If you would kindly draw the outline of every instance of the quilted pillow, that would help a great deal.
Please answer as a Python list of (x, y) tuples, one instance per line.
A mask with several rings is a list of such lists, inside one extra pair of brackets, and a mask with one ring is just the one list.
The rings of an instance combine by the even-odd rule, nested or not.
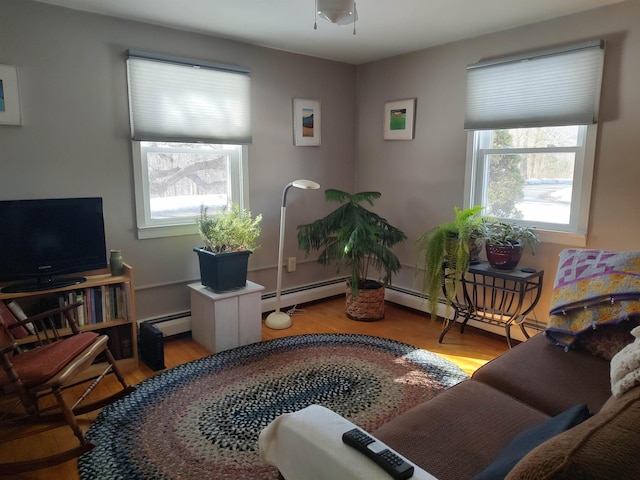
[(579, 335), (576, 344), (576, 348), (583, 349), (594, 355), (609, 361), (623, 348), (635, 340), (630, 331), (640, 324), (640, 318), (636, 317), (632, 317), (627, 321), (611, 325), (602, 325), (584, 332)]

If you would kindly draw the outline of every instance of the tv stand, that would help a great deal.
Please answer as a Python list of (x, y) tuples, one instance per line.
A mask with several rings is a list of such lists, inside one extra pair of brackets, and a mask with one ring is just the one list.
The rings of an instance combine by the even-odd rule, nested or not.
[[(128, 264), (124, 264), (122, 275), (113, 276), (108, 268), (84, 272), (79, 272), (77, 276), (64, 277), (40, 276), (40, 282), (35, 278), (22, 284), (0, 284), (0, 301), (7, 303), (15, 302), (24, 312), (27, 317), (36, 315), (55, 306), (83, 301), (83, 305), (74, 311), (73, 315), (80, 331), (94, 331), (109, 336), (109, 348), (124, 373), (138, 368), (137, 330), (133, 270)], [(58, 332), (60, 336), (67, 336), (73, 333), (71, 328), (59, 317), (50, 317), (51, 321), (59, 323), (62, 327)], [(27, 348), (39, 338), (35, 335), (29, 335), (15, 342)], [(103, 362), (91, 369), (91, 374), (100, 375), (106, 367)]]
[(0, 290), (3, 293), (19, 293), (43, 291), (67, 287), (87, 282), (85, 277), (56, 277), (46, 276), (35, 279), (8, 285), (4, 287)]

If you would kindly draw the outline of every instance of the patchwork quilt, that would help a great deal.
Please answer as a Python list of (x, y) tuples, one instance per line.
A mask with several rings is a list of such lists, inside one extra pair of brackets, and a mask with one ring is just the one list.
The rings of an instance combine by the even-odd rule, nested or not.
[(620, 252), (586, 249), (566, 249), (560, 253), (559, 264), (551, 297), (550, 317), (545, 334), (551, 341), (568, 349), (576, 340), (579, 334), (591, 328), (596, 328), (601, 325), (621, 323), (633, 315), (640, 315), (640, 252)]

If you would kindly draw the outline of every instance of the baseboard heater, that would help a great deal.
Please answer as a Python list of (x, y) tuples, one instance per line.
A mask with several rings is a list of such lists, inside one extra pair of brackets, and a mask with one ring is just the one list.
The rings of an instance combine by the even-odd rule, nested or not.
[[(332, 280), (310, 284), (288, 289), (284, 289), (281, 293), (281, 309), (293, 306), (327, 298), (345, 293), (345, 278), (338, 278)], [(271, 292), (266, 294), (262, 295), (261, 308), (262, 313), (274, 311), (276, 307), (276, 292)]]

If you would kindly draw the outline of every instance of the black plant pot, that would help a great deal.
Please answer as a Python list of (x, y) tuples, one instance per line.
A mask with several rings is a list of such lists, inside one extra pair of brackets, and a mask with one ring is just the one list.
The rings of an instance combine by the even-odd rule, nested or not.
[(200, 248), (193, 248), (198, 255), (200, 268), (201, 282), (203, 285), (218, 293), (240, 289), (245, 287), (247, 274), (249, 254), (253, 253), (249, 250), (227, 253), (216, 253)]
[(487, 259), (492, 268), (501, 270), (510, 271), (515, 269), (521, 258), (523, 250), (523, 246), (521, 243), (513, 245), (500, 245), (486, 243), (486, 251)]

